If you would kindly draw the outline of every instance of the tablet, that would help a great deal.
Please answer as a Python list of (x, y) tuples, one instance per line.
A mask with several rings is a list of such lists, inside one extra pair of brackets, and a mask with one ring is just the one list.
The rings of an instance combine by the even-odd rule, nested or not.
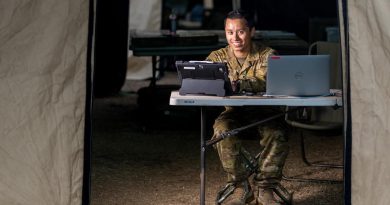
[(215, 62), (207, 61), (176, 61), (175, 63), (178, 73), (179, 80), (181, 83), (181, 87), (179, 91), (179, 95), (196, 94), (212, 95), (221, 96), (225, 96), (233, 94), (230, 80), (228, 76), (228, 68), (226, 63)]

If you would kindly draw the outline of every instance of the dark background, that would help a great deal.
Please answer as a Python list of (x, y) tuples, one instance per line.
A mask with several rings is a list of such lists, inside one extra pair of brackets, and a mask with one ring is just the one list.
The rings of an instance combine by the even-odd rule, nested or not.
[[(94, 97), (102, 97), (112, 95), (118, 93), (121, 89), (125, 81), (127, 66), (127, 55), (129, 47), (129, 29), (128, 25), (130, 0), (118, 0), (114, 1), (96, 0), (96, 14), (94, 56)], [(243, 0), (240, 7), (254, 14), (256, 21), (256, 30), (278, 30), (292, 32), (309, 44), (319, 40), (326, 40), (326, 33), (325, 28), (329, 26), (337, 26), (337, 0), (318, 0), (314, 1), (304, 0)], [(203, 10), (201, 17), (201, 26), (195, 29), (208, 30), (206, 29), (219, 30), (223, 30), (224, 26), (223, 21), (226, 14), (233, 9), (231, 1), (221, 0), (214, 0), (214, 8), (209, 10)], [(161, 29), (169, 29), (171, 24), (169, 16), (176, 9), (178, 21), (185, 18), (187, 13), (195, 8), (195, 5), (203, 6), (203, 0), (162, 0), (162, 12)], [(177, 29), (185, 29), (190, 30), (195, 28), (178, 27)]]
[[(256, 29), (261, 30), (281, 30), (295, 33), (300, 37), (310, 43), (319, 40), (325, 40), (324, 26), (337, 26), (337, 0), (318, 0), (314, 1), (306, 0), (243, 0), (241, 3), (241, 8), (253, 14), (256, 20)], [(229, 1), (221, 0), (214, 0), (214, 7), (209, 13), (205, 11), (205, 15), (200, 29), (224, 29), (223, 22), (225, 15), (232, 10), (232, 5)], [(178, 12), (178, 18), (185, 18), (183, 11), (189, 12), (197, 4), (203, 4), (201, 0), (190, 0), (186, 1), (172, 0), (163, 0), (162, 22), (161, 29), (169, 29), (170, 25), (169, 15), (175, 8)], [(319, 29), (322, 35), (318, 35), (316, 31), (312, 31)], [(183, 27), (180, 29), (189, 29)], [(313, 35), (317, 36), (309, 36)]]

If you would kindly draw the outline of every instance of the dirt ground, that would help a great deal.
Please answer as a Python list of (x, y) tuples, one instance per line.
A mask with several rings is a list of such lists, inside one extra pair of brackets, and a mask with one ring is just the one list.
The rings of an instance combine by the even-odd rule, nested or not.
[[(175, 107), (167, 106), (168, 102), (161, 102), (161, 99), (150, 99), (156, 106), (140, 104), (137, 92), (140, 88), (148, 85), (147, 81), (128, 81), (120, 94), (111, 97), (95, 99), (93, 109), (92, 166), (91, 205), (186, 205), (199, 204), (200, 180), (200, 118), (199, 109), (195, 107)], [(317, 183), (300, 182), (283, 180), (282, 184), (293, 194), (293, 205), (343, 205), (343, 184)], [(343, 174), (342, 169), (317, 168), (305, 166), (300, 157), (298, 132), (293, 132), (290, 138), (290, 151), (283, 174), (288, 176), (328, 178), (342, 180)], [(333, 136), (318, 136), (310, 135), (307, 139), (306, 144), (308, 148), (309, 160), (342, 164), (343, 144), (343, 139), (341, 135)], [(214, 204), (216, 194), (225, 183), (226, 178), (214, 148), (206, 149), (206, 204)], [(246, 139), (245, 143), (254, 154), (257, 150), (258, 139)], [(211, 126), (213, 115), (212, 109), (207, 126)], [(158, 82), (164, 83), (164, 78)]]

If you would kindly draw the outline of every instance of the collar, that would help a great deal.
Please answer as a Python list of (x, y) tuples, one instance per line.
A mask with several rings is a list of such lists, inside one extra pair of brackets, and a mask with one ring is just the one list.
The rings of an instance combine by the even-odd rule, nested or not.
[(260, 56), (259, 57), (258, 48), (257, 44), (253, 42), (251, 44), (250, 51), (248, 54), (248, 55), (245, 60), (245, 61), (242, 66), (239, 65), (231, 47), (228, 44), (228, 63), (234, 67), (235, 68), (241, 68), (239, 71), (240, 73), (247, 69), (247, 68), (252, 66), (254, 64), (253, 62), (258, 60)]

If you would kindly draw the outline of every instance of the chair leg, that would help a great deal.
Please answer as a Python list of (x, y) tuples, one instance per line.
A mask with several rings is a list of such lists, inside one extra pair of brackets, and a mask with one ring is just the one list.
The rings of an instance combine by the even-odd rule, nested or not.
[[(343, 166), (342, 165), (326, 164), (316, 163), (312, 163), (307, 160), (305, 146), (304, 140), (303, 131), (300, 131), (301, 145), (301, 153), (302, 159), (305, 164), (309, 166), (317, 167), (334, 168), (343, 168)], [(289, 181), (307, 182), (316, 183), (325, 183), (336, 184), (343, 183), (343, 180), (320, 179), (305, 178), (297, 177), (286, 176), (283, 172), (282, 174), (282, 179)]]
[(305, 142), (305, 138), (303, 134), (303, 131), (300, 131), (300, 137), (301, 149), (301, 153), (302, 159), (305, 164), (309, 166), (318, 167), (335, 168), (343, 168), (343, 165), (330, 164), (318, 163), (314, 163), (309, 161), (306, 156)]

